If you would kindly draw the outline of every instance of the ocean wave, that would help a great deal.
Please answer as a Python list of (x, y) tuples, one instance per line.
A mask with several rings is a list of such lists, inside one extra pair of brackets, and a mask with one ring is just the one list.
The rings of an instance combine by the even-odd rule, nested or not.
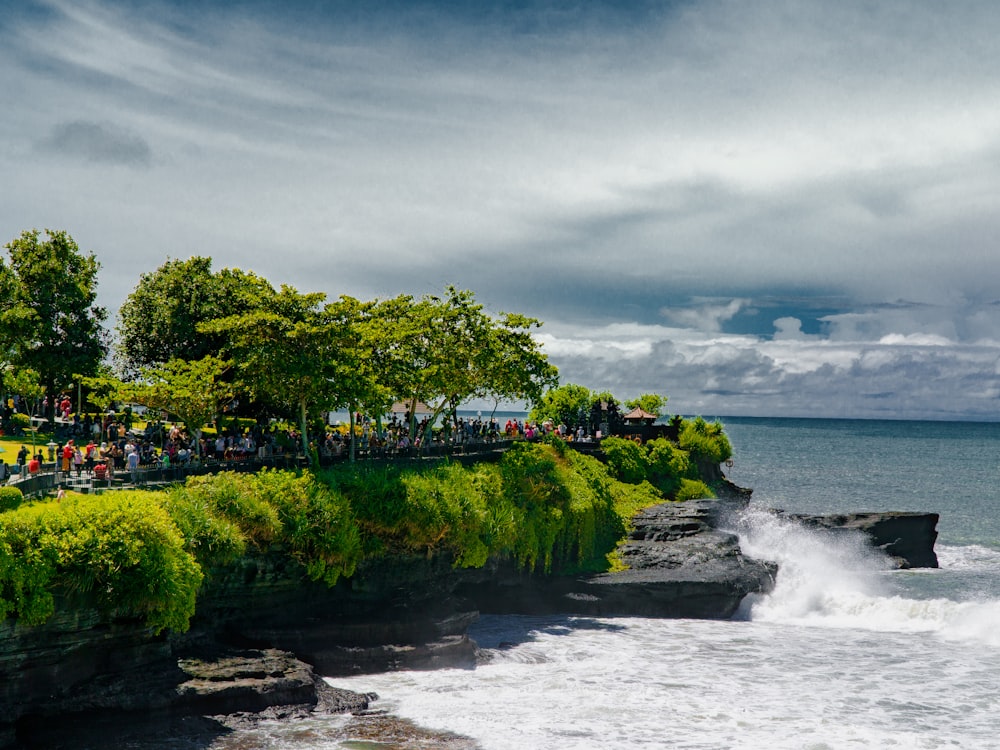
[(1000, 549), (976, 544), (959, 546), (945, 545), (938, 545), (935, 550), (939, 560), (939, 564), (943, 569), (975, 572), (991, 570), (1000, 572)]
[[(870, 549), (860, 537), (821, 533), (767, 513), (751, 512), (744, 518), (739, 531), (744, 551), (752, 556), (776, 561), (779, 565), (775, 588), (770, 594), (747, 597), (737, 617), (754, 621), (886, 632), (930, 632), (952, 641), (970, 641), (1000, 647), (1000, 636), (994, 624), (1000, 621), (1000, 601), (987, 595), (964, 601), (941, 597), (917, 597), (893, 594), (885, 577), (885, 559)], [(938, 553), (943, 568), (965, 572), (1000, 571), (1000, 551), (981, 546), (943, 547)]]

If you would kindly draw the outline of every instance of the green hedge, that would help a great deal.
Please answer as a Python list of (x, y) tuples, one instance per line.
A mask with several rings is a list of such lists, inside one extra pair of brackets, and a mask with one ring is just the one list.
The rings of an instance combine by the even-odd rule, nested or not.
[(124, 492), (112, 495), (71, 496), (59, 504), (52, 502), (32, 504), (0, 515), (0, 617), (16, 617), (29, 625), (41, 623), (52, 614), (56, 591), (92, 603), (105, 612), (144, 617), (153, 630), (186, 630), (195, 609), (196, 593), (202, 581), (202, 572), (169, 514), (150, 493)]
[(691, 459), (689, 452), (676, 446), (668, 440), (661, 438), (649, 441), (641, 445), (633, 441), (615, 437), (603, 439), (602, 444), (610, 472), (622, 482), (629, 484), (649, 483), (667, 497), (680, 501), (695, 498), (715, 497), (710, 488), (700, 479), (699, 468)]
[[(252, 551), (286, 554), (299, 563), (309, 578), (331, 585), (352, 574), (364, 556), (447, 554), (456, 566), (479, 567), (491, 556), (512, 558), (524, 569), (565, 573), (604, 570), (616, 564), (613, 553), (637, 510), (662, 500), (662, 494), (647, 481), (626, 485), (615, 480), (603, 464), (556, 441), (538, 444), (516, 443), (498, 463), (480, 463), (468, 468), (447, 462), (428, 462), (412, 468), (349, 463), (322, 473), (265, 470), (257, 474), (224, 473), (191, 479), (165, 492), (120, 492), (24, 505), (0, 514), (0, 618), (17, 617), (26, 624), (42, 623), (52, 612), (57, 593), (80, 598), (108, 613), (144, 617), (153, 629), (186, 630), (205, 567), (225, 565)], [(682, 455), (659, 447), (653, 466), (683, 466)], [(679, 480), (679, 495), (700, 491), (690, 479)]]
[(17, 509), (23, 502), (23, 493), (18, 487), (12, 486), (4, 486), (0, 488), (0, 512)]

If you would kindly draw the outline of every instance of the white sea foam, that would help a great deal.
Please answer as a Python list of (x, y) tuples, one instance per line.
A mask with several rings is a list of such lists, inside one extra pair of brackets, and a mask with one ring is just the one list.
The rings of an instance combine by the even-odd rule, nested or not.
[(930, 633), (875, 633), (859, 630), (834, 631), (779, 622), (716, 622), (640, 619), (602, 620), (489, 617), (472, 634), (483, 643), (508, 642), (478, 669), (379, 675), (331, 682), (385, 696), (379, 704), (426, 727), (451, 730), (475, 738), (485, 750), (520, 748), (554, 748), (560, 750), (659, 748), (767, 750), (797, 750), (808, 747), (838, 750), (854, 747), (921, 748), (989, 748), (995, 735), (991, 717), (1000, 706), (990, 686), (1000, 665), (998, 654), (937, 644)]
[(988, 547), (974, 544), (966, 546), (940, 545), (936, 547), (939, 564), (943, 569), (970, 571), (995, 571), (1000, 569), (1000, 548)]
[[(738, 617), (754, 621), (890, 632), (933, 632), (950, 641), (970, 640), (993, 646), (1000, 646), (1000, 600), (961, 601), (945, 598), (916, 598), (890, 594), (885, 573), (888, 568), (886, 559), (869, 547), (861, 536), (813, 529), (764, 511), (747, 511), (740, 524), (741, 545), (747, 554), (777, 562), (780, 567), (773, 593), (746, 597)], [(986, 547), (946, 548), (940, 556), (945, 564), (957, 569), (994, 571), (1000, 568), (1000, 552)]]

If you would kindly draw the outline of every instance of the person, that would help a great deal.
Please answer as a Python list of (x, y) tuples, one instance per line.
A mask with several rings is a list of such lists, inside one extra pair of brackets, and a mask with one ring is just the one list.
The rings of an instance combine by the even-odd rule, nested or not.
[(128, 455), (126, 461), (131, 477), (133, 484), (138, 484), (139, 462), (139, 454), (134, 448)]
[(91, 440), (86, 447), (85, 452), (85, 463), (87, 472), (92, 474), (97, 457), (97, 447), (93, 440)]
[(65, 445), (62, 450), (62, 464), (61, 468), (64, 474), (68, 474), (70, 470), (70, 466), (74, 452), (74, 442), (71, 438)]
[(30, 475), (36, 475), (40, 473), (41, 467), (41, 462), (38, 455), (34, 455), (30, 460), (27, 465), (28, 471)]
[(72, 459), (74, 468), (77, 476), (79, 478), (82, 472), (84, 461), (83, 453), (79, 446), (76, 446), (74, 450)]
[(5, 483), (9, 477), (9, 469), (5, 462), (3, 458), (0, 458), (0, 484)]
[(22, 469), (26, 463), (28, 458), (29, 453), (26, 446), (22, 445), (20, 450), (17, 455), (17, 462)]

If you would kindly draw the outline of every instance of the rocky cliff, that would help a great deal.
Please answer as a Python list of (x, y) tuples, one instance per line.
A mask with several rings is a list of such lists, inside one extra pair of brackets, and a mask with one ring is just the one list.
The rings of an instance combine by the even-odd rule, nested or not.
[(836, 533), (860, 533), (865, 535), (871, 545), (885, 553), (897, 568), (938, 568), (938, 561), (934, 548), (937, 538), (938, 514), (906, 512), (876, 512), (826, 515), (789, 514), (778, 512), (783, 516), (813, 528), (820, 528)]
[[(122, 732), (169, 732), (169, 736), (208, 736), (229, 731), (232, 715), (248, 711), (281, 717), (319, 711), (364, 709), (368, 696), (330, 692), (316, 674), (332, 676), (390, 670), (474, 664), (476, 647), (464, 633), (479, 613), (555, 613), (613, 616), (728, 618), (747, 593), (771, 590), (777, 566), (743, 556), (736, 536), (720, 530), (721, 518), (745, 504), (744, 500), (668, 503), (640, 512), (620, 553), (629, 570), (583, 577), (524, 574), (507, 561), (494, 560), (481, 570), (455, 570), (447, 557), (369, 560), (350, 578), (331, 588), (305, 580), (302, 570), (283, 557), (255, 556), (208, 575), (188, 634), (158, 637), (134, 620), (104, 620), (86, 608), (64, 607), (46, 625), (25, 629), (8, 620), (0, 624), (0, 747), (84, 747), (79, 732), (66, 736), (63, 730), (83, 720), (98, 727), (93, 736), (110, 737), (121, 746)], [(801, 522), (843, 533), (862, 533), (905, 566), (937, 565), (933, 550), (936, 514), (858, 514), (851, 516), (798, 517)]]
[(550, 614), (560, 613), (596, 616), (628, 616), (725, 619), (733, 615), (743, 597), (750, 592), (766, 592), (772, 589), (776, 565), (744, 556), (735, 535), (717, 529), (721, 518), (739, 508), (744, 501), (695, 500), (682, 503), (667, 503), (644, 510), (633, 519), (633, 528), (619, 552), (628, 569), (620, 572), (583, 576), (547, 576), (523, 573), (498, 563), (481, 571), (470, 571), (456, 592), (474, 601), (478, 610), (489, 613)]

